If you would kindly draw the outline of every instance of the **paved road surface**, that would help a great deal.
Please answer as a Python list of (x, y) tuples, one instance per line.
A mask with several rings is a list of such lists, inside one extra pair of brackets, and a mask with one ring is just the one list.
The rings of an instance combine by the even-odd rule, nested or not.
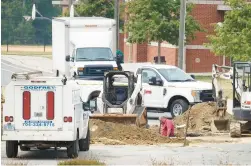
[[(12, 63), (3, 59), (1, 59), (1, 86), (5, 86), (10, 82), (12, 74), (18, 72), (28, 72), (37, 71), (28, 67), (30, 66), (28, 66), (26, 67), (15, 64)], [(47, 73), (44, 72), (45, 75), (49, 75), (51, 74)]]
[(33, 70), (20, 66), (16, 65), (2, 59), (1, 62), (1, 86), (5, 86), (9, 83), (11, 79), (11, 75), (16, 72), (28, 72)]
[[(92, 145), (89, 152), (80, 152), (79, 158), (84, 159), (90, 159), (95, 158), (100, 160), (104, 162), (109, 165), (117, 165), (128, 164), (126, 165), (153, 164), (153, 160), (160, 162), (166, 162), (169, 166), (169, 164), (198, 165), (215, 165), (224, 164), (228, 165), (233, 164), (250, 164), (251, 162), (250, 153), (251, 155), (251, 144), (244, 144), (246, 143), (236, 144), (229, 143), (227, 144), (204, 144), (202, 145), (196, 144), (185, 147), (181, 147), (181, 145), (172, 145), (150, 146), (139, 145), (139, 146), (129, 146), (98, 145)], [(66, 152), (65, 150), (61, 150), (56, 153), (54, 150), (41, 151), (37, 151), (39, 150), (27, 152), (19, 151), (19, 159), (8, 159), (5, 154), (5, 144), (6, 143), (2, 142), (1, 155), (2, 160), (2, 164), (10, 164), (23, 162), (29, 165), (33, 164), (40, 165), (55, 165), (59, 161), (67, 159)]]

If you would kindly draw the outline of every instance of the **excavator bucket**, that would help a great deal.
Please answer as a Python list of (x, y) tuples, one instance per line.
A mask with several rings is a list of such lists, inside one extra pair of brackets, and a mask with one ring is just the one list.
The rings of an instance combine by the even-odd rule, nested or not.
[(228, 131), (229, 129), (230, 124), (229, 119), (225, 119), (225, 115), (227, 108), (225, 107), (217, 107), (216, 110), (216, 118), (213, 119), (211, 123), (211, 131), (215, 133), (224, 132)]
[(144, 127), (146, 126), (148, 121), (147, 120), (147, 112), (145, 107), (137, 106), (132, 114), (117, 114), (113, 113), (101, 114), (94, 114), (90, 116), (90, 119), (98, 119), (107, 122), (121, 123), (126, 125), (130, 125), (132, 124), (137, 126), (138, 127)]

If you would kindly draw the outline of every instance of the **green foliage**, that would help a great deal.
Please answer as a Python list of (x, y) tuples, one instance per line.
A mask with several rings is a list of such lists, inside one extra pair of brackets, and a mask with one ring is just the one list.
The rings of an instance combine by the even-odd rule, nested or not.
[[(2, 1), (1, 4), (2, 5), (1, 16), (2, 23), (1, 28), (2, 28), (1, 32), (3, 43), (5, 43), (8, 41), (6, 40), (11, 40), (10, 38), (10, 34), (18, 36), (25, 36), (25, 35), (34, 33), (35, 31), (31, 23), (24, 25), (24, 18), (22, 17), (26, 11), (26, 8), (23, 7), (23, 5), (22, 1), (18, 0), (13, 0), (11, 1)], [(22, 33), (18, 33), (21, 31), (22, 31)], [(28, 31), (25, 30), (28, 29)]]
[[(89, 17), (95, 16), (98, 17), (114, 18), (114, 0), (80, 0), (78, 5), (75, 7), (76, 11), (80, 16)], [(120, 29), (123, 29), (123, 20), (122, 16), (124, 9), (124, 5), (122, 4), (120, 4), (120, 18), (119, 22), (120, 26)]]
[[(137, 0), (128, 2), (127, 6), (128, 8), (129, 20), (126, 24), (126, 31), (133, 33), (128, 37), (128, 42), (135, 43), (141, 43), (153, 41), (159, 41), (157, 42), (167, 41), (171, 44), (178, 45), (179, 31), (179, 26), (180, 4), (180, 0)], [(195, 21), (193, 17), (189, 14), (192, 8), (192, 5), (187, 5), (186, 30), (187, 41), (194, 38), (194, 32), (198, 31), (202, 31), (202, 29), (199, 24), (199, 23)]]
[(1, 2), (2, 8), (1, 13), (2, 29), (1, 33), (2, 37), (2, 43), (7, 44), (7, 40), (9, 44), (18, 44), (16, 43), (23, 44), (43, 44), (44, 42), (48, 44), (51, 42), (51, 23), (47, 21), (43, 20), (27, 21), (22, 16), (31, 16), (32, 6), (34, 2), (38, 10), (43, 16), (51, 18), (52, 16), (56, 16), (60, 13), (60, 8), (52, 6), (51, 0), (42, 0), (44, 1), (38, 0), (2, 0)]
[(234, 61), (250, 61), (251, 59), (251, 5), (244, 2), (246, 1), (243, 0), (226, 0), (226, 2), (225, 3), (231, 6), (232, 10), (227, 12), (224, 18), (224, 23), (223, 21), (222, 26), (215, 26), (215, 35), (212, 35), (208, 36), (210, 42), (205, 44), (207, 45), (205, 46), (211, 47), (212, 52), (216, 54), (217, 55), (224, 55), (227, 57), (233, 58)]
[(105, 165), (104, 163), (94, 160), (88, 160), (74, 159), (75, 160), (71, 160), (63, 161), (57, 164), (60, 165)]
[(101, 16), (109, 18), (113, 18), (114, 10), (114, 5), (113, 1), (109, 0), (81, 0), (79, 5), (77, 6), (76, 11), (77, 11), (79, 15), (84, 16)]

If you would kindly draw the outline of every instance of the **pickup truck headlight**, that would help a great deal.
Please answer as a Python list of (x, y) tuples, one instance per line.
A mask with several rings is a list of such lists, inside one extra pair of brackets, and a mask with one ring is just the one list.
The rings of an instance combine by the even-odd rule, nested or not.
[(193, 90), (192, 89), (191, 94), (194, 98), (194, 101), (197, 102), (201, 102), (200, 97), (200, 95), (201, 91), (199, 90)]

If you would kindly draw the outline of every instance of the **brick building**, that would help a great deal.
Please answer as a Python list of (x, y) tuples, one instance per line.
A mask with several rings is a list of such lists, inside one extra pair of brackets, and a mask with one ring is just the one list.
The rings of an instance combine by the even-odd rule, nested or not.
[[(221, 65), (230, 65), (230, 61), (228, 58), (224, 58), (224, 56), (216, 56), (207, 48), (202, 44), (208, 42), (206, 36), (214, 32), (213, 24), (224, 21), (224, 14), (226, 10), (231, 10), (229, 6), (224, 5), (224, 0), (187, 0), (187, 3), (193, 3), (194, 7), (192, 12), (192, 16), (200, 23), (203, 28), (207, 30), (207, 33), (201, 33), (203, 32), (196, 33), (196, 39), (190, 42), (186, 45), (185, 54), (185, 70), (189, 73), (198, 73), (211, 72), (213, 63)], [(129, 34), (124, 34), (124, 46), (121, 46), (123, 49), (126, 57), (125, 62), (147, 62), (153, 62), (153, 57), (157, 55), (157, 43), (152, 42), (147, 44), (133, 44), (132, 46), (126, 42), (127, 36)], [(178, 65), (178, 47), (171, 45), (167, 43), (163, 43), (161, 49), (161, 56), (165, 56), (166, 63), (172, 65)], [(247, 1), (251, 3), (251, 0)]]
[[(229, 6), (224, 5), (224, 0), (187, 0), (187, 3), (193, 3), (194, 7), (192, 12), (192, 16), (200, 23), (203, 28), (207, 30), (207, 33), (201, 33), (203, 32), (196, 33), (196, 39), (190, 42), (186, 45), (185, 54), (185, 70), (189, 73), (198, 73), (211, 72), (211, 68), (213, 63), (221, 65), (223, 64), (228, 65), (230, 64), (230, 60), (221, 56), (214, 56), (214, 54), (210, 52), (211, 51), (202, 44), (208, 42), (206, 36), (213, 33), (214, 29), (213, 24), (224, 21), (224, 15), (225, 11), (230, 10)], [(153, 42), (144, 44), (130, 44), (126, 42), (128, 34), (120, 34), (119, 41), (119, 45), (120, 49), (124, 52), (125, 56), (125, 62), (153, 62), (154, 56), (157, 56), (157, 43)], [(165, 56), (166, 63), (172, 65), (178, 65), (178, 47), (172, 45), (165, 42), (161, 44), (161, 56)], [(67, 4), (68, 3), (65, 2), (69, 0), (62, 0)], [(251, 3), (251, 0), (247, 1)]]

